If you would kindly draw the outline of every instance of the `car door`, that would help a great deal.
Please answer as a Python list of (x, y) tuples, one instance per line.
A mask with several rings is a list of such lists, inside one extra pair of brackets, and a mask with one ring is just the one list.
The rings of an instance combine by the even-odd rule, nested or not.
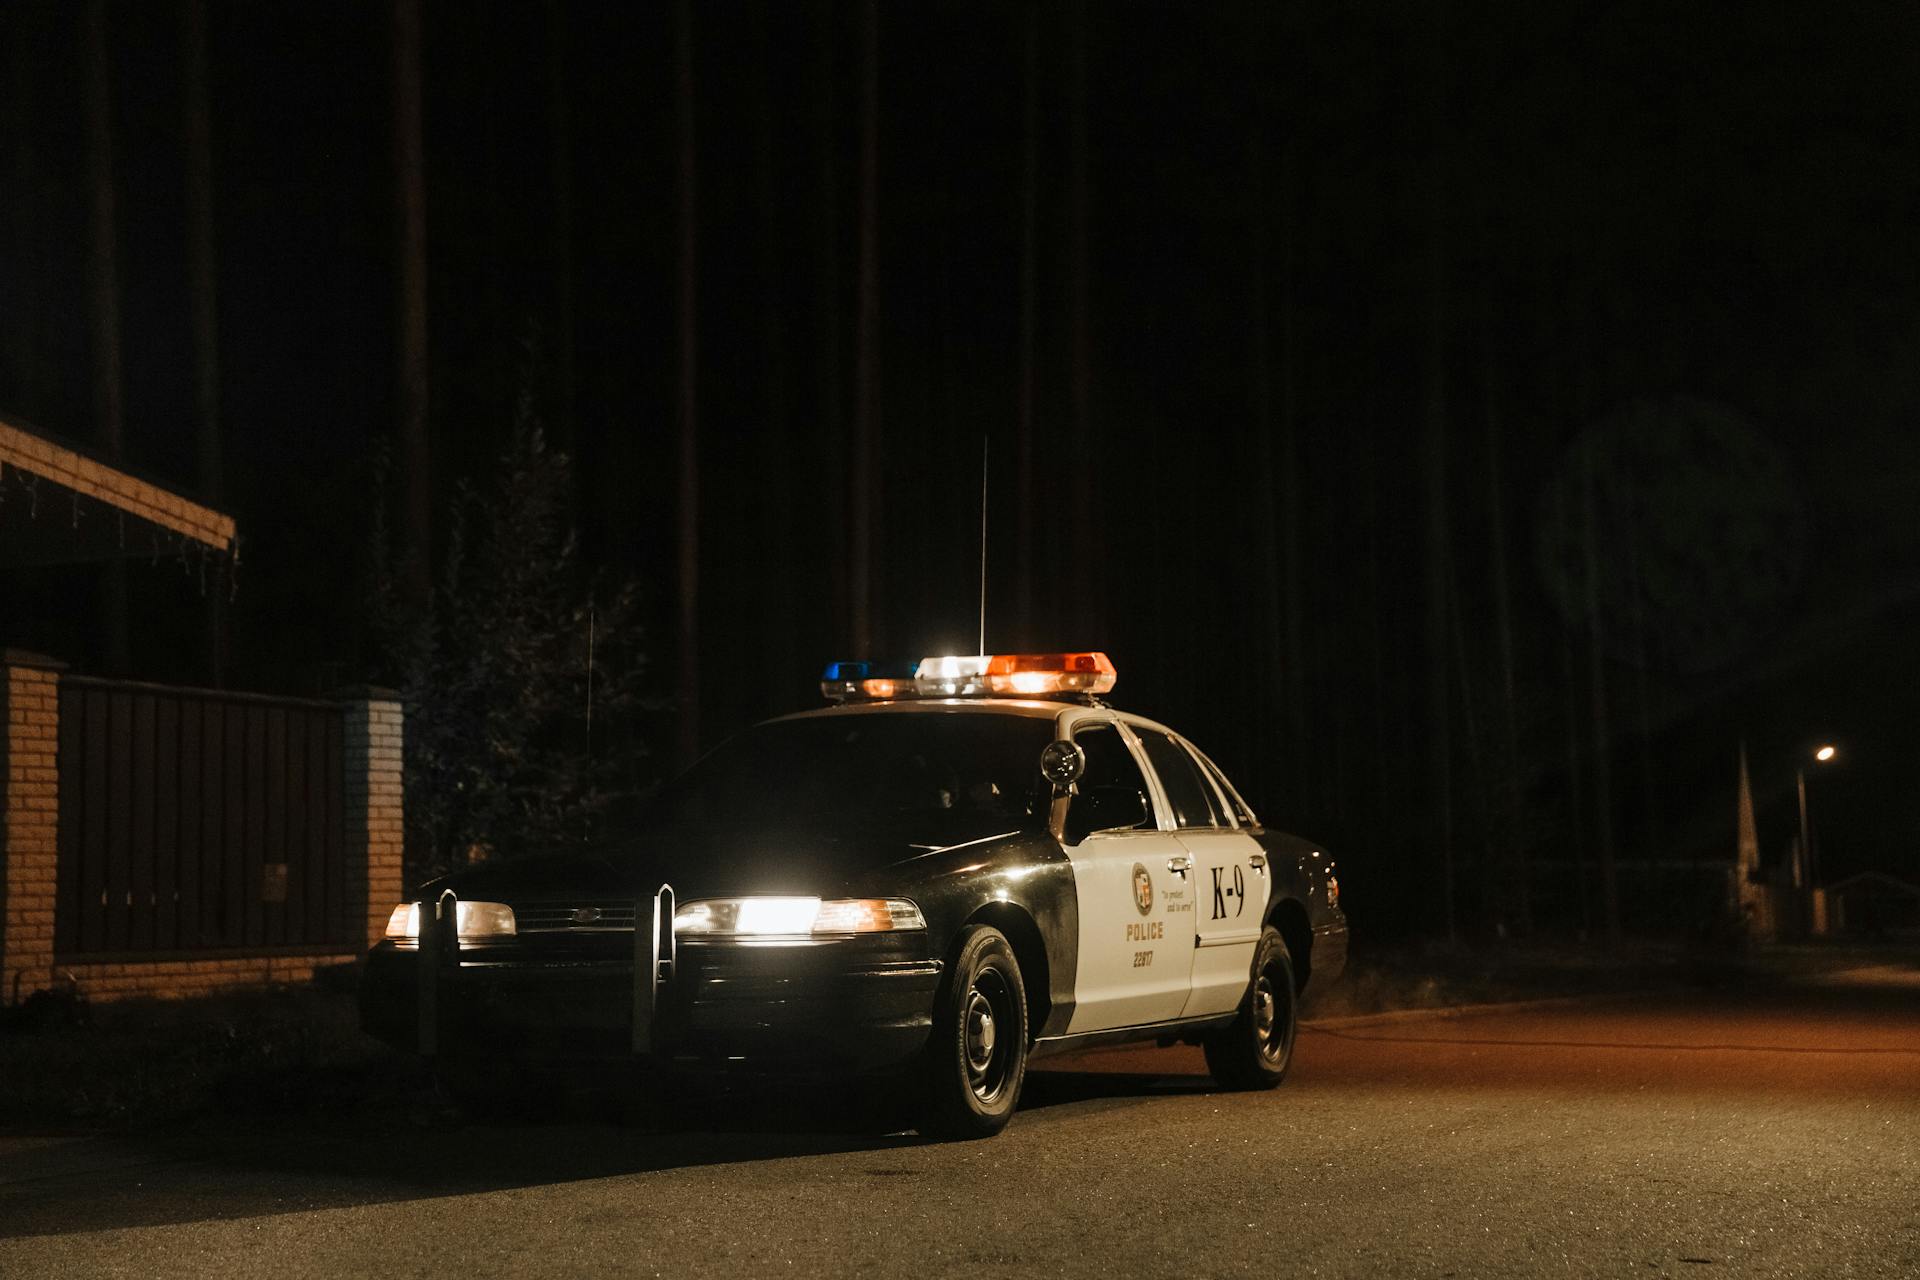
[[(1086, 767), (1068, 807), (1061, 840), (1074, 871), (1079, 918), (1079, 939), (1074, 1010), (1067, 1029), (1070, 1034), (1109, 1030), (1176, 1019), (1187, 1002), (1194, 903), (1188, 852), (1173, 831), (1134, 747), (1106, 713), (1092, 713), (1069, 724), (1067, 732), (1086, 754)], [(1129, 792), (1141, 798), (1138, 806), (1115, 808)], [(1116, 818), (1135, 820), (1116, 829)]]
[(1264, 851), (1250, 833), (1239, 827), (1229, 800), (1215, 784), (1193, 751), (1182, 740), (1156, 726), (1134, 721), (1130, 725), (1169, 800), (1180, 842), (1194, 860), (1193, 954), (1189, 997), (1181, 1012), (1184, 1018), (1231, 1012), (1239, 1003), (1249, 982), (1253, 952), (1262, 932), (1270, 879)]

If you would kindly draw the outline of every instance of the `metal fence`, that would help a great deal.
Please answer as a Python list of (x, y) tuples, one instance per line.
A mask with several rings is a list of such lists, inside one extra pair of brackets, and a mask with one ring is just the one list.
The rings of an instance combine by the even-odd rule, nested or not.
[(342, 823), (343, 709), (336, 704), (65, 676), (60, 682), (58, 771), (60, 784), (55, 960), (79, 961), (336, 949), (361, 943), (358, 905), (347, 902)]

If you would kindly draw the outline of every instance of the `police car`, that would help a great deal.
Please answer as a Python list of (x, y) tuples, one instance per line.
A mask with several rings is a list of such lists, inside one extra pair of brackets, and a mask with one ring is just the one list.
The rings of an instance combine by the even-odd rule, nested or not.
[(722, 744), (655, 796), (632, 836), (591, 856), (526, 857), (479, 865), (424, 886), (415, 901), (397, 906), (361, 986), (364, 1024), (388, 1041), (431, 1055), (451, 1082), (497, 1077), (531, 1058), (637, 1058), (665, 1068), (832, 1073), (909, 1082), (923, 1133), (952, 1137), (990, 1136), (1011, 1119), (1031, 1059), (1096, 1044), (1142, 1040), (1201, 1044), (1213, 1075), (1230, 1089), (1272, 1088), (1288, 1074), (1301, 995), (1343, 970), (1348, 937), (1332, 860), (1311, 843), (1265, 828), (1226, 777), (1198, 748), (1165, 726), (1107, 705), (1117, 674), (1103, 653), (934, 657), (901, 666), (854, 662), (829, 665), (821, 686), (831, 706), (765, 722)]

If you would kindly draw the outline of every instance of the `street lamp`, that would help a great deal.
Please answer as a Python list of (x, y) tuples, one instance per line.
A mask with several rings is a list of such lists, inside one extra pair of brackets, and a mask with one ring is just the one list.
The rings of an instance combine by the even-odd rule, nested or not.
[[(1811, 888), (1818, 883), (1818, 866), (1811, 843), (1805, 767), (1804, 762), (1796, 767), (1796, 780), (1799, 808), (1801, 865), (1804, 869), (1806, 885)], [(1828, 744), (1819, 746), (1813, 753), (1813, 758), (1816, 762), (1825, 763), (1832, 761), (1837, 754), (1835, 746)]]

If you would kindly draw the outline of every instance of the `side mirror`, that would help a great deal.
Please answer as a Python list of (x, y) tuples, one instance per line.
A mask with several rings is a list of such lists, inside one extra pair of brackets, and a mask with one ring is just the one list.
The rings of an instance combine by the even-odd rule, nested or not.
[(1122, 785), (1089, 788), (1075, 797), (1070, 806), (1066, 822), (1066, 835), (1068, 844), (1078, 844), (1090, 834), (1136, 829), (1148, 819), (1147, 800), (1137, 788)]
[(1048, 744), (1040, 755), (1040, 772), (1057, 794), (1067, 793), (1084, 773), (1086, 766), (1085, 751), (1073, 741), (1057, 740)]

